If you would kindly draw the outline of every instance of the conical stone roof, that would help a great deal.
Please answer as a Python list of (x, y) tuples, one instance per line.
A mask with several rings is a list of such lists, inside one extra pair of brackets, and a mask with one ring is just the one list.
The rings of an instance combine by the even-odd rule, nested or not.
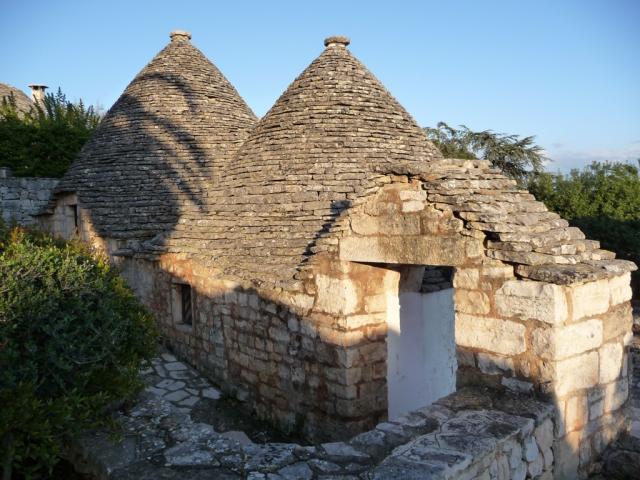
[(31, 108), (32, 108), (33, 104), (32, 100), (21, 90), (15, 87), (13, 87), (7, 84), (0, 83), (0, 104), (5, 98), (7, 102), (13, 96), (15, 103), (17, 111), (23, 114), (28, 113)]
[(217, 191), (208, 201), (208, 214), (200, 229), (194, 227), (200, 215), (196, 210), (178, 226), (168, 242), (169, 250), (177, 252), (189, 251), (214, 260), (216, 266), (243, 278), (270, 281), (291, 278), (298, 267), (317, 250), (317, 240), (330, 230), (335, 218), (370, 187), (374, 172), (394, 164), (412, 162), (426, 165), (441, 158), (441, 154), (428, 140), (420, 127), (365, 66), (347, 50), (348, 38), (332, 37), (325, 41), (326, 49), (287, 89), (256, 127), (230, 163)]
[(177, 31), (172, 33), (172, 41), (136, 76), (110, 110), (59, 185), (56, 192), (76, 192), (84, 207), (89, 209), (92, 222), (100, 235), (112, 238), (145, 238), (173, 228), (186, 207), (200, 209), (207, 191), (214, 187), (235, 151), (247, 138), (257, 119), (235, 89), (222, 74), (190, 41), (190, 33)]

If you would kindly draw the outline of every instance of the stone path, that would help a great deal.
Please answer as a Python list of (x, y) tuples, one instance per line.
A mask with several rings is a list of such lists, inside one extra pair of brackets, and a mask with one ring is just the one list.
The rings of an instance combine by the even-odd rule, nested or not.
[(524, 396), (499, 394), (485, 389), (464, 389), (393, 422), (386, 422), (345, 442), (333, 442), (309, 446), (283, 442), (255, 443), (241, 431), (223, 430), (193, 418), (200, 404), (223, 401), (218, 390), (189, 366), (165, 352), (142, 374), (148, 386), (133, 407), (116, 415), (115, 421), (120, 427), (120, 438), (115, 441), (112, 432), (102, 431), (88, 432), (76, 439), (69, 450), (67, 458), (78, 471), (98, 480), (189, 480), (212, 479), (287, 480), (384, 480), (393, 478), (414, 479), (498, 479), (534, 477), (547, 479), (553, 457), (551, 453), (552, 431), (551, 406)]
[(146, 391), (172, 403), (179, 412), (190, 413), (198, 401), (207, 398), (213, 400), (218, 400), (222, 394), (210, 382), (191, 367), (180, 361), (171, 353), (165, 352), (152, 361), (152, 367), (142, 371), (143, 379), (148, 386)]

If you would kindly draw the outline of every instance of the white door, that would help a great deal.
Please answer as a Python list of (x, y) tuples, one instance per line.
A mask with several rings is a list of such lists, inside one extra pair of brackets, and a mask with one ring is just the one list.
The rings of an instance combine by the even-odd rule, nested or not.
[(454, 330), (455, 326), (453, 292), (452, 288), (430, 293), (410, 292), (403, 292), (398, 296), (388, 298), (387, 374), (388, 396), (388, 417), (392, 420), (408, 412), (430, 404), (439, 399), (455, 391), (457, 365), (456, 360)]

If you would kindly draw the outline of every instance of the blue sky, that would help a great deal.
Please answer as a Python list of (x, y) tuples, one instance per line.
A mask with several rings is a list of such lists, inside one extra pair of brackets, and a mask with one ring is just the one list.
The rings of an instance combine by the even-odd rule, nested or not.
[(432, 1), (232, 1), (102, 1), (0, 0), (0, 81), (28, 90), (27, 85), (34, 82), (62, 88), (69, 97), (109, 107), (135, 75), (169, 40), (168, 33), (175, 28), (193, 32), (193, 43), (219, 67), (258, 115), (263, 115), (294, 78), (322, 51), (324, 36), (343, 33), (353, 39), (350, 48), (424, 127), (441, 121), (520, 135), (535, 135), (554, 161), (548, 168), (562, 171), (596, 160), (633, 160), (640, 157), (640, 0)]

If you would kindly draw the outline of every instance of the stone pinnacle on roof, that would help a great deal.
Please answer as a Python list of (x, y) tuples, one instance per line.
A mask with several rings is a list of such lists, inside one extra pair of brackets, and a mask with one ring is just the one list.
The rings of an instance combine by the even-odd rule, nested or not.
[(325, 39), (324, 42), (325, 47), (333, 46), (335, 45), (345, 47), (349, 45), (350, 44), (350, 40), (348, 37), (344, 36), (330, 36)]
[(183, 30), (175, 30), (170, 33), (171, 42), (172, 41), (187, 41), (191, 40), (192, 36), (191, 33)]

